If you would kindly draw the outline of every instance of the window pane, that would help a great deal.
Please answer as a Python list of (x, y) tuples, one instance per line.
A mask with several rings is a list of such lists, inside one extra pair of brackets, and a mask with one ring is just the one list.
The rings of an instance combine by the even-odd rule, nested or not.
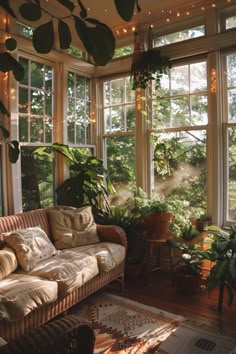
[(18, 33), (28, 38), (32, 38), (33, 37), (33, 33), (34, 29), (21, 23), (17, 22), (16, 23), (16, 29)]
[(199, 62), (173, 67), (170, 71), (169, 75), (165, 75), (161, 78), (160, 89), (156, 90), (154, 85), (152, 86), (153, 90), (153, 98), (152, 102), (153, 120), (154, 126), (167, 128), (170, 127), (193, 126), (207, 124), (208, 120), (208, 104), (207, 81), (207, 62)]
[(155, 39), (154, 42), (154, 47), (158, 47), (169, 44), (191, 39), (206, 35), (205, 34), (205, 27), (204, 25), (200, 25), (192, 28), (180, 31), (163, 36)]
[(90, 97), (90, 81), (88, 78), (77, 75), (76, 73), (68, 72), (67, 79), (67, 85), (68, 83), (67, 92), (67, 137), (68, 143), (73, 144), (90, 144), (90, 133), (87, 132), (91, 129), (90, 120), (90, 108), (91, 104)]
[(227, 184), (228, 188), (228, 194), (227, 192), (228, 197), (227, 218), (227, 219), (231, 221), (236, 220), (236, 128), (234, 127), (228, 129), (228, 180)]
[(126, 46), (115, 49), (115, 53), (114, 54), (113, 59), (116, 58), (132, 54), (134, 49), (134, 46), (133, 45), (129, 45), (127, 46)]
[(227, 30), (233, 28), (235, 28), (236, 26), (236, 16), (231, 16), (233, 17), (228, 17), (226, 20), (226, 28)]
[(134, 130), (135, 126), (135, 93), (132, 89), (132, 85), (131, 81), (129, 77), (124, 78), (110, 81), (104, 83), (104, 100), (103, 104), (104, 108), (104, 118), (105, 132), (107, 133), (124, 132)]
[(229, 122), (234, 123), (236, 122), (236, 89), (231, 89), (233, 90), (228, 90), (228, 118)]
[[(30, 60), (25, 58), (20, 58), (20, 62), (23, 64), (26, 71), (26, 75), (23, 80), (19, 82), (18, 95), (18, 99), (19, 103), (18, 107), (19, 117), (19, 139), (23, 142), (52, 143), (53, 119), (53, 105), (54, 101), (53, 96), (53, 68)], [(28, 72), (31, 78), (28, 81)]]
[(107, 164), (108, 174), (112, 182), (116, 189), (118, 195), (122, 196), (122, 192), (126, 194), (125, 199), (127, 199), (127, 190), (131, 190), (130, 186), (131, 187), (135, 181), (135, 167), (134, 136), (121, 136), (117, 137), (111, 138), (106, 138)]
[(23, 146), (21, 149), (21, 155), (22, 191), (22, 199), (23, 211), (26, 211), (41, 208), (52, 206), (54, 203), (54, 163), (52, 157), (50, 157), (51, 149), (47, 148), (44, 155), (38, 154), (37, 152), (37, 148), (33, 147), (27, 147)]
[(236, 54), (227, 56), (227, 86), (230, 87), (236, 87)]
[(170, 133), (162, 133), (156, 134), (153, 138), (155, 142), (154, 147), (154, 192), (165, 195), (177, 195), (179, 199), (188, 201), (193, 212), (197, 210), (206, 211), (206, 198), (207, 194), (206, 187), (206, 131), (194, 131)]

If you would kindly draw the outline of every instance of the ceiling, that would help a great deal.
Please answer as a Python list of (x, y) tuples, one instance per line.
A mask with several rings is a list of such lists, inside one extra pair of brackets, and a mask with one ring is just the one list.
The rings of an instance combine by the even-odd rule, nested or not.
[[(122, 42), (129, 33), (131, 35), (132, 27), (138, 27), (145, 30), (152, 24), (157, 30), (169, 21), (170, 24), (179, 21), (192, 17), (200, 13), (201, 14), (204, 10), (213, 9), (213, 6), (219, 7), (231, 4), (236, 3), (236, 0), (138, 0), (142, 12), (138, 13), (135, 7), (135, 12), (130, 22), (125, 22), (119, 15), (116, 10), (114, 2), (116, 0), (82, 0), (82, 2), (88, 11), (88, 17), (94, 18), (108, 25), (113, 31), (118, 42)], [(62, 5), (56, 0), (39, 0), (43, 9), (47, 10), (49, 14), (53, 14), (57, 17), (64, 17), (69, 16), (70, 12)], [(27, 1), (32, 2), (36, 0), (9, 0), (10, 4), (15, 11), (18, 19), (20, 19), (19, 6)], [(72, 0), (76, 6), (73, 12), (76, 16), (79, 13), (80, 9), (78, 5), (78, 0)], [(72, 32), (73, 34), (72, 21), (68, 20)], [(34, 23), (28, 22), (28, 25), (34, 27)], [(43, 19), (50, 16), (45, 13)], [(27, 23), (24, 19), (23, 23)]]

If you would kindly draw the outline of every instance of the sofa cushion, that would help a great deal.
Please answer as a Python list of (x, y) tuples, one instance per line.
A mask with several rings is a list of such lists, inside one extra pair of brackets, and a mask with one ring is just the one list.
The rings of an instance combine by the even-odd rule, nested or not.
[(1, 251), (0, 249), (0, 280), (4, 279), (6, 277), (14, 271), (15, 271), (18, 265), (17, 259), (15, 254), (13, 250), (12, 249), (8, 247), (4, 247)]
[(45, 304), (51, 303), (57, 299), (58, 295), (58, 287), (56, 282), (50, 281), (27, 275), (12, 273), (6, 278), (0, 281), (0, 319), (13, 320), (11, 321), (21, 319), (34, 310), (39, 308)]
[(66, 249), (70, 248), (84, 245), (93, 244), (100, 241), (99, 240), (96, 229), (96, 225), (94, 219), (90, 206), (77, 209), (49, 209), (48, 212), (52, 233), (54, 240), (55, 247), (58, 249)]
[(5, 241), (16, 253), (17, 258), (18, 262), (23, 269), (28, 272), (32, 269), (41, 261), (50, 257), (55, 254), (57, 251), (48, 237), (44, 231), (39, 227), (30, 227), (28, 228), (3, 234)]
[(100, 273), (101, 272), (107, 272), (111, 270), (113, 268), (121, 263), (125, 258), (125, 247), (121, 245), (109, 242), (100, 242), (100, 243), (88, 246), (83, 246), (72, 249), (80, 253), (86, 253), (86, 254), (95, 256), (97, 260)]
[(50, 280), (56, 281), (58, 285), (59, 296), (63, 297), (74, 290), (75, 288), (80, 287), (89, 280), (99, 273), (97, 262), (95, 257), (85, 254), (75, 252), (68, 250), (60, 253), (55, 256), (41, 262), (31, 271), (28, 274), (41, 277)]

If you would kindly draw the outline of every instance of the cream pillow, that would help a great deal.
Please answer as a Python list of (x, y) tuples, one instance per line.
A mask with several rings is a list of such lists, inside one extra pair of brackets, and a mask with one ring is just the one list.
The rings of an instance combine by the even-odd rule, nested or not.
[(31, 227), (28, 228), (3, 234), (6, 243), (15, 251), (17, 258), (18, 262), (23, 269), (27, 272), (33, 269), (37, 264), (43, 260), (55, 255), (57, 251), (44, 231), (39, 227)]
[(11, 248), (5, 247), (1, 250), (0, 251), (0, 280), (4, 279), (5, 278), (10, 274), (15, 271), (18, 265), (17, 259), (15, 254), (13, 250)]
[(54, 209), (48, 210), (48, 212), (52, 234), (54, 240), (54, 244), (57, 249), (63, 249), (92, 244), (97, 243), (100, 241), (97, 234), (96, 226), (90, 206), (76, 209), (66, 209), (56, 210)]

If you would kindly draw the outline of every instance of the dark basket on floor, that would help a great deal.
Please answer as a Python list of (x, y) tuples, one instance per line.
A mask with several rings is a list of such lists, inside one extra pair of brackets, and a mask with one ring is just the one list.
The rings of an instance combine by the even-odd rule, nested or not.
[(93, 354), (95, 338), (94, 332), (90, 324), (86, 322), (84, 322), (76, 316), (70, 315), (50, 322), (28, 333), (1, 347), (0, 348), (0, 354), (74, 354), (72, 353), (81, 354)]

